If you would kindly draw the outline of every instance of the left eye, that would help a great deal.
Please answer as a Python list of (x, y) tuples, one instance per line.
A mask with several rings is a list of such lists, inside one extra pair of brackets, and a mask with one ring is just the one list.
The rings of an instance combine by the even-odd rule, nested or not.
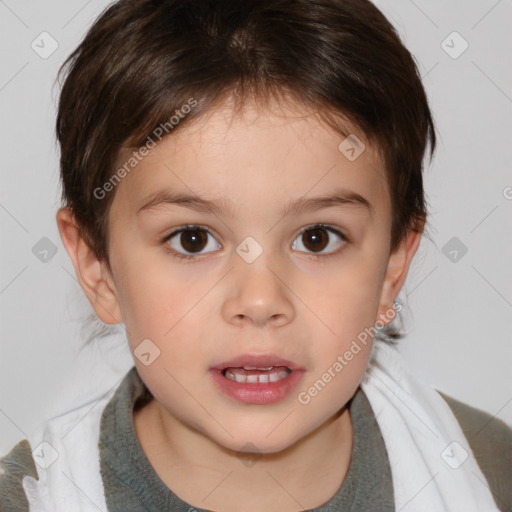
[[(316, 253), (323, 251), (326, 247), (332, 249), (326, 252), (331, 253), (341, 246), (343, 246), (347, 239), (343, 234), (334, 228), (321, 225), (316, 225), (307, 228), (302, 231), (297, 239), (294, 240), (292, 247), (295, 251), (297, 247), (297, 241), (299, 241), (299, 246), (301, 245), (306, 248), (306, 250)], [(331, 240), (329, 233), (336, 235), (342, 241), (341, 243)]]

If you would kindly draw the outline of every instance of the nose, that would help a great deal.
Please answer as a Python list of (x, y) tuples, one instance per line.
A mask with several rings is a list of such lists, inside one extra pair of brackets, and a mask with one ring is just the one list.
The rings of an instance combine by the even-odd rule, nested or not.
[(227, 296), (223, 304), (222, 313), (225, 320), (233, 325), (240, 326), (247, 324), (260, 327), (276, 327), (283, 326), (291, 322), (295, 316), (295, 309), (291, 300), (293, 294), (288, 285), (286, 272), (278, 268), (271, 258), (261, 255), (256, 261), (249, 263), (241, 260), (236, 263), (235, 267), (229, 274), (229, 280), (226, 284)]

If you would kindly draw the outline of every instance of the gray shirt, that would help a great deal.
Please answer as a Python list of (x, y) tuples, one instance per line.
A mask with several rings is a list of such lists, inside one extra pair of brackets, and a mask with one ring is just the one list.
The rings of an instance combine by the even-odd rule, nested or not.
[[(134, 406), (151, 399), (151, 395), (133, 367), (106, 408), (102, 416), (100, 440), (100, 467), (105, 489), (105, 496), (109, 512), (161, 512), (165, 511), (188, 512), (208, 510), (193, 507), (176, 496), (160, 479), (146, 457), (136, 437), (132, 413)], [(322, 506), (311, 510), (318, 512), (348, 511), (355, 512), (390, 512), (394, 510), (394, 499), (391, 472), (384, 442), (370, 405), (362, 389), (360, 387), (347, 405), (350, 410), (354, 433), (352, 458), (345, 480), (333, 497)]]
[[(143, 451), (134, 430), (133, 410), (153, 398), (133, 367), (126, 375), (102, 413), (99, 442), (100, 466), (108, 512), (204, 512), (208, 509), (198, 509), (183, 501), (168, 488), (155, 472)], [(350, 410), (354, 433), (352, 457), (346, 477), (339, 489), (325, 504), (309, 511), (322, 512), (346, 511), (357, 512), (394, 512), (393, 484), (386, 448), (375, 416), (363, 389), (359, 388), (347, 405)], [(459, 421), (477, 460), (485, 476), (498, 507), (503, 512), (512, 510), (512, 429), (503, 422), (480, 410), (440, 393), (450, 406)], [(23, 475), (38, 477), (28, 440), (22, 440), (0, 461), (5, 473), (0, 475), (0, 512), (29, 512), (28, 503), (22, 485)]]

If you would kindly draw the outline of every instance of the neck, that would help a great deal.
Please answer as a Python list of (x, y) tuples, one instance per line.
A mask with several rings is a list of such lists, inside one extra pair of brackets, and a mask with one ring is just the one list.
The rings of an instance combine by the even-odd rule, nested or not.
[(345, 407), (319, 427), (297, 442), (280, 452), (268, 454), (242, 454), (223, 447), (201, 433), (185, 426), (161, 407), (154, 399), (134, 413), (134, 425), (137, 436), (146, 456), (160, 478), (177, 496), (194, 507), (233, 512), (240, 510), (240, 503), (244, 503), (244, 512), (254, 512), (264, 510), (278, 510), (282, 512), (292, 512), (320, 506), (335, 494), (343, 482), (348, 471), (352, 454), (353, 432), (349, 409)]

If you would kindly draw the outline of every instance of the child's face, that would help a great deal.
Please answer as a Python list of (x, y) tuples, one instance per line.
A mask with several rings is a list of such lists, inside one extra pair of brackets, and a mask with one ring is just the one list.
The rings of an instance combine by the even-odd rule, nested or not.
[[(133, 357), (139, 374), (157, 400), (165, 421), (198, 431), (223, 446), (237, 451), (250, 442), (262, 453), (283, 450), (324, 423), (345, 405), (357, 388), (371, 353), (371, 338), (352, 351), (351, 361), (345, 355), (359, 335), (381, 318), (381, 324), (392, 321), (392, 303), (402, 285), (416, 245), (404, 247), (389, 257), (391, 206), (383, 162), (371, 146), (352, 162), (337, 148), (344, 138), (328, 129), (315, 116), (301, 117), (294, 111), (277, 107), (258, 112), (249, 104), (243, 117), (233, 118), (227, 104), (163, 140), (118, 186), (109, 216), (109, 253), (113, 279), (107, 278), (111, 292), (100, 291), (93, 305), (107, 323), (112, 318), (104, 313), (107, 308), (125, 323), (132, 352), (145, 340), (143, 361)], [(245, 355), (272, 355), (293, 362), (299, 370), (275, 384), (245, 384), (259, 390), (242, 398), (241, 386), (212, 369), (237, 357)], [(212, 212), (163, 201), (144, 207), (155, 195), (179, 194), (221, 202), (230, 209)], [(332, 202), (283, 216), (283, 208), (325, 195), (358, 193), (372, 205)], [(212, 232), (180, 233), (169, 242), (162, 239), (185, 225), (197, 225)], [(346, 242), (332, 231), (312, 229), (321, 222), (346, 235)], [(179, 260), (173, 251), (191, 255), (190, 260)], [(223, 381), (230, 391), (222, 391), (216, 383)], [(319, 391), (307, 391), (320, 379)], [(352, 127), (351, 132), (363, 140), (363, 135)], [(305, 227), (312, 228), (304, 236), (299, 233)], [(156, 346), (161, 353), (154, 361)]]

